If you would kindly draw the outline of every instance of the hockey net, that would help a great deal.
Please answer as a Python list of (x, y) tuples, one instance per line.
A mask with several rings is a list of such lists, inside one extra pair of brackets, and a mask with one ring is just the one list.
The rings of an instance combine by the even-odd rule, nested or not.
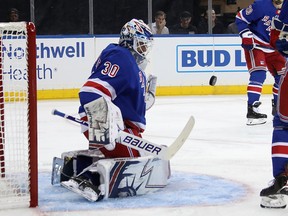
[(34, 23), (18, 22), (16, 23), (0, 23), (0, 209), (6, 208), (25, 207), (34, 207), (38, 205), (38, 184), (37, 161), (37, 112), (36, 77), (36, 35)]

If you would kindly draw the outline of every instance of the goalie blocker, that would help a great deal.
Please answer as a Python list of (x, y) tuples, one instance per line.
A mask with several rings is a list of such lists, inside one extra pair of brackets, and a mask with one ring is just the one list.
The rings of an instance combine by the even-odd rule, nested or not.
[(104, 158), (99, 151), (85, 150), (81, 151), (64, 152), (60, 158), (55, 157), (53, 160), (52, 175), (51, 181), (52, 185), (59, 184), (71, 191), (76, 193), (90, 201), (94, 202), (102, 199), (123, 197), (147, 194), (158, 190), (165, 187), (170, 177), (170, 166), (169, 161), (163, 160), (149, 156), (136, 158), (120, 158), (108, 159)]

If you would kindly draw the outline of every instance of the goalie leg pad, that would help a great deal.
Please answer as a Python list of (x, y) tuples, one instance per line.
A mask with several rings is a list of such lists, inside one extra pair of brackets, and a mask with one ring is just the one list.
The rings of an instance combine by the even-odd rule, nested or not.
[(51, 183), (52, 185), (59, 184), (61, 180), (61, 175), (62, 169), (64, 165), (64, 160), (60, 158), (54, 157), (53, 159), (52, 166)]
[(168, 184), (168, 180), (170, 176), (170, 170), (169, 161), (157, 159), (149, 156), (145, 157), (131, 158), (102, 159), (94, 163), (85, 169), (86, 175), (81, 174), (72, 178), (68, 181), (62, 181), (61, 185), (69, 190), (78, 194), (90, 201), (98, 201), (102, 199), (123, 197), (148, 194), (163, 188)]
[(64, 159), (66, 157), (77, 157), (79, 155), (83, 155), (83, 156), (85, 155), (91, 157), (95, 158), (93, 160), (94, 162), (97, 157), (99, 161), (100, 158), (102, 158), (105, 156), (101, 153), (102, 152), (96, 149), (90, 150), (84, 149), (86, 150), (80, 150), (64, 152), (61, 154), (61, 158)]
[(74, 157), (70, 157), (60, 158), (54, 157), (53, 160), (52, 166), (51, 183), (52, 185), (59, 184), (60, 182), (69, 180), (72, 177), (76, 175), (76, 171), (75, 167), (76, 163), (76, 159)]
[(101, 173), (103, 174), (103, 178), (105, 187), (105, 198), (114, 198), (148, 194), (149, 193), (154, 192), (165, 187), (168, 183), (168, 180), (170, 176), (170, 170), (169, 161), (157, 159), (149, 156), (145, 157), (135, 158), (123, 158), (107, 159), (99, 160), (97, 164), (98, 169), (101, 169)]

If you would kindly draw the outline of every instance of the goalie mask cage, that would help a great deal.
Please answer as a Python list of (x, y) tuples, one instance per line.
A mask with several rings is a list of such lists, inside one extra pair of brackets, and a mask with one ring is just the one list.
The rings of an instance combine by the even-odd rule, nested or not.
[(14, 23), (0, 23), (0, 209), (27, 207), (34, 207), (38, 206), (38, 188), (37, 143), (37, 113), (36, 72), (36, 33), (34, 23), (19, 22)]

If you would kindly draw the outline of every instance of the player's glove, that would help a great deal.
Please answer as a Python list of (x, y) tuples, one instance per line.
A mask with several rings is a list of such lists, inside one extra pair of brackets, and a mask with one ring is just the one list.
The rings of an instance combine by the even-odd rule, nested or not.
[(284, 39), (281, 39), (277, 40), (275, 46), (276, 44), (276, 48), (283, 56), (288, 57), (288, 42), (287, 40), (283, 38)]
[(270, 44), (280, 52), (283, 56), (288, 57), (288, 40), (287, 42), (288, 36), (288, 25), (283, 23), (282, 21), (277, 18), (274, 17), (272, 18), (271, 29)]
[(272, 20), (271, 24), (270, 41), (270, 45), (275, 48), (276, 48), (276, 42), (279, 38), (280, 33), (282, 30), (284, 26), (284, 23), (277, 18), (273, 17)]
[(251, 31), (247, 31), (241, 34), (242, 39), (242, 43), (241, 45), (244, 49), (249, 50), (253, 50), (255, 47), (254, 39), (253, 37), (253, 33)]

